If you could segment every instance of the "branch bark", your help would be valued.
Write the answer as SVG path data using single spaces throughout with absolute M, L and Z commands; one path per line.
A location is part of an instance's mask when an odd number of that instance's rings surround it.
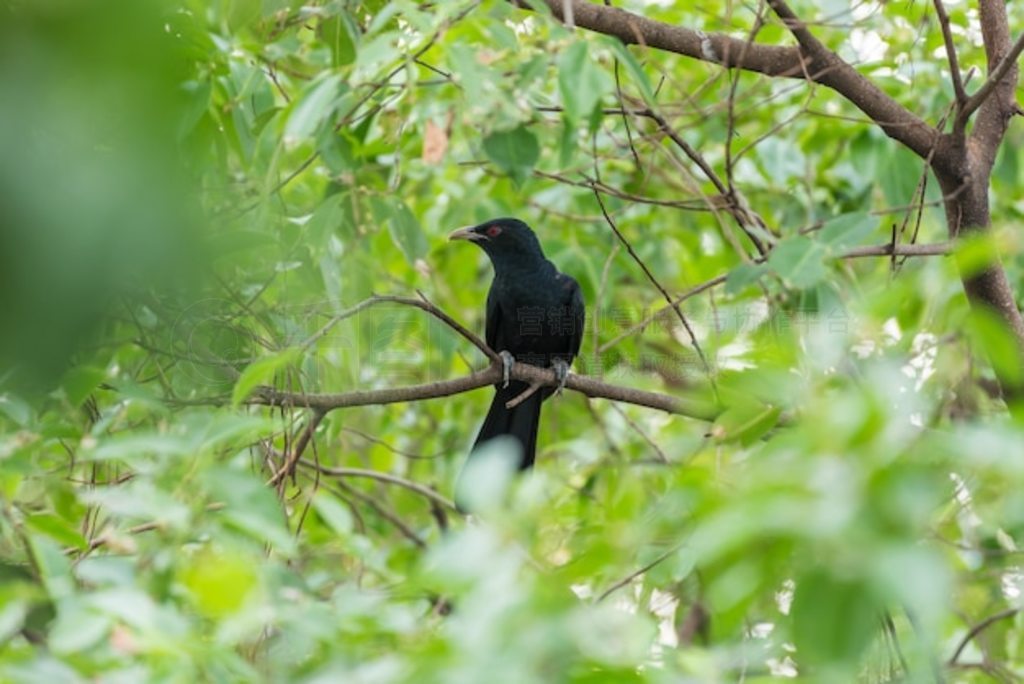
M 943 190 L 948 231 L 951 241 L 963 231 L 985 232 L 991 229 L 988 192 L 993 164 L 1012 117 L 1023 110 L 1014 99 L 1018 76 L 1017 58 L 1024 50 L 1024 36 L 1011 43 L 1006 0 L 979 0 L 979 14 L 989 73 L 986 83 L 959 108 L 952 134 L 945 134 L 910 111 L 820 42 L 784 0 L 767 0 L 770 7 L 791 32 L 799 45 L 789 47 L 773 46 L 667 24 L 620 9 L 583 0 L 543 0 L 555 18 L 563 19 L 565 7 L 572 7 L 573 25 L 621 39 L 624 43 L 659 49 L 729 68 L 738 68 L 775 77 L 802 78 L 829 87 L 861 110 L 890 137 L 908 147 L 931 166 Z M 1024 318 L 1017 308 L 1015 295 L 1001 264 L 997 260 L 979 273 L 962 274 L 963 285 L 972 307 L 991 310 L 1016 337 L 1019 366 L 1024 367 Z M 1023 373 L 1001 372 L 1000 381 L 1004 396 L 1011 405 L 1024 397 Z M 952 70 L 957 70 L 955 54 L 944 24 L 944 38 Z M 964 135 L 965 122 L 976 111 L 974 125 L 969 137 Z M 516 5 L 531 10 L 523 0 L 508 0 Z
M 268 387 L 259 387 L 246 403 L 253 405 L 302 407 L 325 413 L 333 410 L 350 407 L 419 401 L 455 395 L 498 383 L 502 378 L 501 364 L 493 364 L 484 371 L 455 379 L 402 387 L 324 394 L 309 394 L 283 391 Z M 602 398 L 646 407 L 706 421 L 713 421 L 721 411 L 715 402 L 698 398 L 680 397 L 615 385 L 594 378 L 573 373 L 569 375 L 565 387 L 593 398 Z M 554 371 L 519 362 L 511 370 L 511 379 L 557 388 L 558 384 Z
M 925 158 L 939 138 L 938 131 L 893 99 L 841 58 L 816 41 L 783 2 L 775 0 L 769 3 L 791 29 L 805 37 L 798 46 L 774 46 L 751 42 L 718 33 L 707 33 L 657 21 L 615 7 L 579 0 L 543 0 L 553 15 L 563 22 L 565 5 L 570 4 L 575 26 L 618 38 L 627 44 L 635 44 L 667 51 L 730 68 L 738 68 L 771 76 L 811 80 L 834 90 L 845 97 L 873 120 L 890 136 Z M 509 0 L 527 11 L 531 7 L 521 0 Z

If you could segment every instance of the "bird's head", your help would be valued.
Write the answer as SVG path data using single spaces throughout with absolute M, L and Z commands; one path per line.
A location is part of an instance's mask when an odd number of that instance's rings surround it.
M 527 224 L 515 218 L 499 218 L 487 221 L 475 226 L 461 228 L 449 234 L 449 240 L 467 240 L 478 244 L 488 255 L 496 265 L 502 260 L 526 257 L 544 257 L 538 238 Z

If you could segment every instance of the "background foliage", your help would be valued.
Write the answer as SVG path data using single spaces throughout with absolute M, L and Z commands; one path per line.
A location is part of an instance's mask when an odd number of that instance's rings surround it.
M 503 2 L 185 0 L 165 3 L 8 1 L 0 25 L 0 182 L 4 228 L 0 235 L 0 391 L 0 678 L 11 681 L 278 681 L 425 682 L 836 680 L 1016 680 L 1022 673 L 1024 429 L 993 395 L 993 367 L 1014 357 L 1013 344 L 992 320 L 970 313 L 951 257 L 839 259 L 850 248 L 888 243 L 894 233 L 936 243 L 946 236 L 935 182 L 922 184 L 923 165 L 826 89 L 723 69 L 576 31 Z M 534 225 L 549 257 L 583 286 L 589 324 L 577 370 L 621 385 L 719 400 L 724 410 L 713 424 L 569 394 L 546 403 L 537 472 L 512 481 L 490 466 L 474 476 L 482 510 L 470 520 L 445 508 L 491 392 L 487 388 L 447 399 L 332 411 L 319 425 L 294 478 L 266 486 L 306 426 L 308 411 L 245 405 L 256 384 L 312 393 L 390 387 L 455 377 L 487 363 L 452 330 L 412 308 L 385 305 L 330 323 L 370 294 L 423 295 L 472 329 L 480 331 L 489 267 L 479 251 L 444 241 L 451 228 L 512 214 Z M 944 116 L 951 98 L 940 33 L 927 3 L 853 3 L 796 3 L 805 16 L 828 17 L 815 34 L 928 122 Z M 716 207 L 716 188 L 647 115 L 651 109 L 734 183 L 779 241 L 765 263 L 752 261 L 751 242 Z M 1001 151 L 991 196 L 998 248 L 1018 293 L 1024 278 L 1019 238 L 1020 126 Z M 628 4 L 662 21 L 745 37 L 755 15 L 747 5 Z M 594 189 L 639 259 L 674 296 L 722 274 L 729 278 L 682 305 L 711 370 L 707 371 L 685 330 L 603 217 Z M 972 3 L 948 3 L 965 70 L 983 64 Z M 337 476 L 336 466 L 359 468 L 435 489 L 439 497 L 370 477 Z M 786 45 L 787 30 L 770 20 L 756 40 Z M 992 245 L 969 245 L 959 256 L 963 267 Z

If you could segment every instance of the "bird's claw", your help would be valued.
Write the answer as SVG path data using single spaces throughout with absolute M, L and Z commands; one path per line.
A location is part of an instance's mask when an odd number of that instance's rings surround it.
M 555 358 L 552 365 L 558 385 L 556 386 L 555 393 L 561 395 L 563 390 L 566 385 L 569 373 L 569 365 L 563 358 Z
M 516 362 L 514 356 L 506 350 L 504 350 L 499 353 L 502 363 L 503 369 L 503 388 L 507 388 L 510 383 L 511 372 Z

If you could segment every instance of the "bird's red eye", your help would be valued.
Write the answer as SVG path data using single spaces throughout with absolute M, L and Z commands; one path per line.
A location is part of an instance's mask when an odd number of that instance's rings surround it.
M 489 237 L 493 238 L 501 234 L 502 230 L 498 225 L 492 225 L 487 228 L 486 233 Z

